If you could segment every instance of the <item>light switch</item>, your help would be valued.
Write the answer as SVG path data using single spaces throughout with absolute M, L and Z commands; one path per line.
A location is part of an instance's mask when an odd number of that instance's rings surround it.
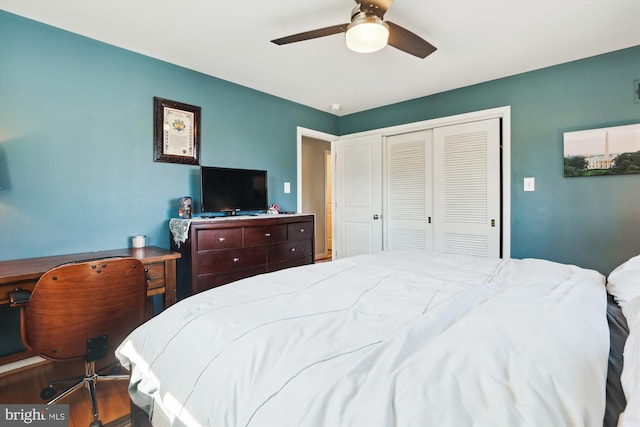
M 533 177 L 525 177 L 524 180 L 524 190 L 525 192 L 530 191 L 530 192 L 535 191 L 535 178 Z
M 284 192 L 285 194 L 289 194 L 291 191 L 290 182 L 284 182 Z

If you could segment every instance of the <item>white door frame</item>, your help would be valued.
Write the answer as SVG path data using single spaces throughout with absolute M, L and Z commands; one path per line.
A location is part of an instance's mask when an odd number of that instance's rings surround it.
M 372 134 L 382 134 L 383 137 L 424 130 L 444 126 L 494 118 L 502 119 L 501 136 L 502 194 L 502 258 L 510 258 L 511 252 L 511 236 L 510 232 L 511 220 L 511 150 L 511 106 L 503 106 L 495 108 L 417 122 L 377 129 L 340 136 L 339 139 Z M 337 238 L 334 228 L 334 238 Z
M 325 252 L 324 256 L 327 257 L 330 253 L 332 251 L 333 245 L 328 243 L 333 239 L 333 184 L 333 158 L 331 149 L 325 151 L 324 163 L 325 173 L 325 205 L 327 210 L 324 216 L 326 237 L 325 244 Z
M 297 202 L 296 212 L 302 213 L 302 142 L 304 137 L 307 137 L 331 142 L 331 170 L 334 170 L 335 159 L 334 156 L 334 143 L 338 138 L 338 136 L 298 126 L 296 140 L 297 138 L 297 182 L 296 186 L 297 190 L 296 194 Z M 326 225 L 331 227 L 331 232 L 332 236 L 335 236 L 335 230 L 333 223 Z M 325 222 L 326 218 L 316 218 L 315 221 L 324 220 Z M 333 179 L 331 192 L 334 194 Z M 317 257 L 320 254 L 316 254 Z

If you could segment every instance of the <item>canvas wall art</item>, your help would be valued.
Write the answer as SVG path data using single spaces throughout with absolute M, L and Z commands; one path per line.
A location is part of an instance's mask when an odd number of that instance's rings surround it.
M 629 125 L 569 132 L 564 133 L 564 177 L 571 177 L 613 175 L 640 174 L 640 124 Z

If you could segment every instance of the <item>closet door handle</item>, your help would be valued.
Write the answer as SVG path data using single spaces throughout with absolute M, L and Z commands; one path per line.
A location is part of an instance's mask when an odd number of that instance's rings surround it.
M 374 220 L 377 220 L 381 217 L 377 214 L 374 214 L 373 217 Z

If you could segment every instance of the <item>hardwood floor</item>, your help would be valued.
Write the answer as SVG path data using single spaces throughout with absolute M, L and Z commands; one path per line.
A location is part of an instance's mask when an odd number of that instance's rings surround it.
M 332 251 L 329 249 L 326 257 L 316 259 L 315 261 L 316 263 L 323 262 L 327 262 L 332 261 Z
M 40 391 L 48 385 L 48 381 L 63 378 L 73 377 L 84 373 L 84 366 L 82 362 L 45 362 L 43 363 L 0 375 L 0 403 L 7 404 L 41 404 L 46 403 L 40 397 Z M 98 411 L 103 425 L 111 424 L 122 426 L 127 424 L 130 407 L 130 403 L 127 389 L 128 381 L 98 381 L 96 387 L 98 399 Z M 60 400 L 59 403 L 69 404 L 70 421 L 68 427 L 87 427 L 93 419 L 88 390 L 85 387 Z

